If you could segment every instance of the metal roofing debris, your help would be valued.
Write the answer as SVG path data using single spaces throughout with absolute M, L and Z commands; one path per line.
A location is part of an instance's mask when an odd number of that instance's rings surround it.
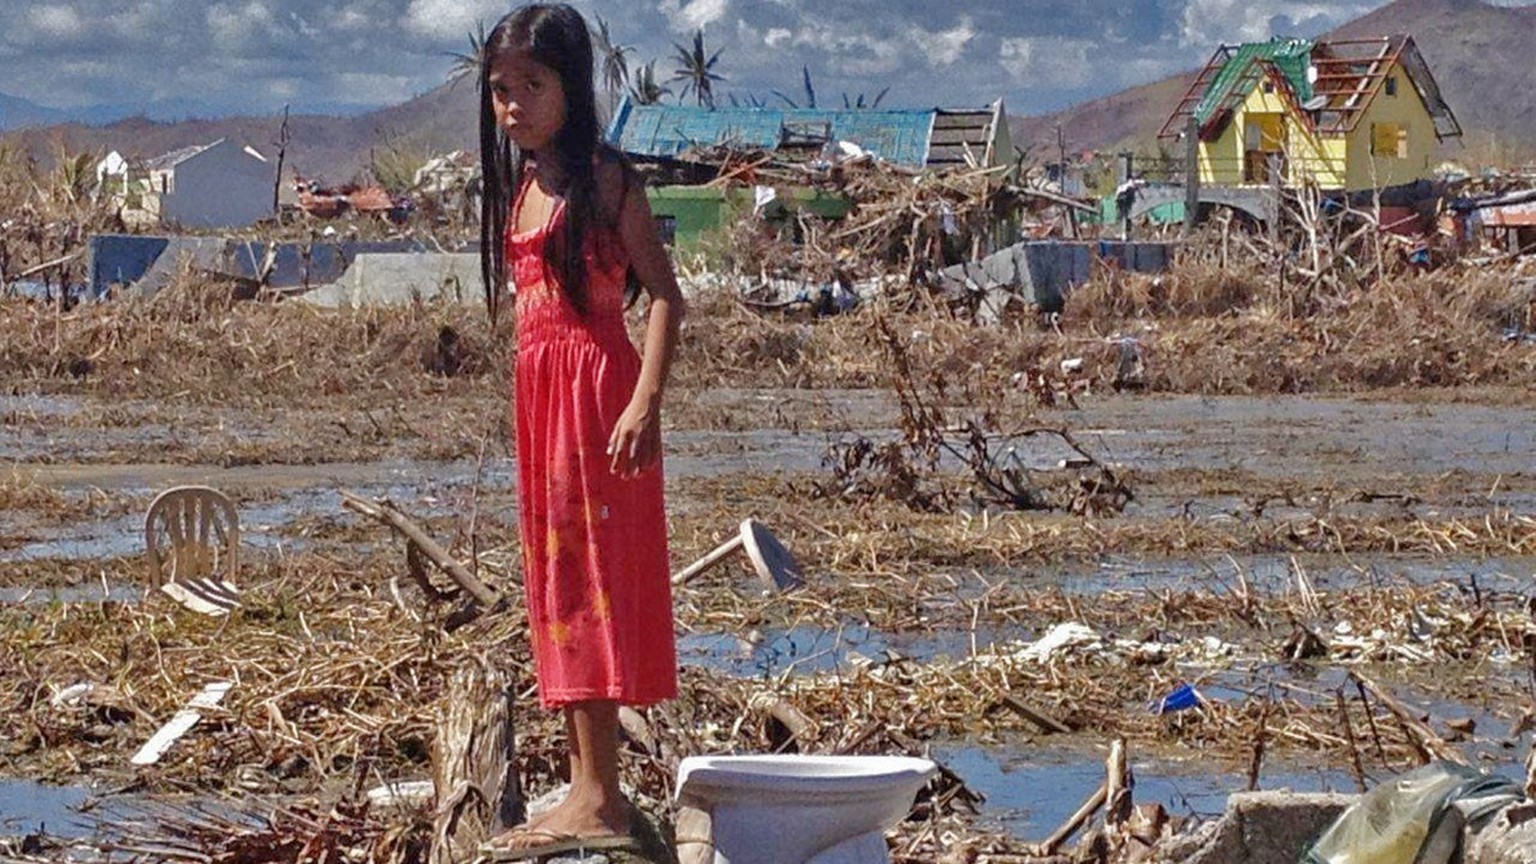
M 1320 134 L 1342 134 L 1352 132 L 1396 68 L 1401 68 L 1431 116 L 1439 138 L 1458 137 L 1462 131 L 1412 37 L 1404 35 L 1369 39 L 1343 39 L 1312 42 L 1296 39 L 1277 39 L 1270 42 L 1220 46 L 1203 68 L 1159 132 L 1161 139 L 1181 135 L 1185 118 L 1194 117 L 1200 125 L 1202 139 L 1211 140 L 1222 132 L 1231 113 L 1261 80 L 1272 80 L 1301 116 Z
M 621 105 L 605 136 L 608 143 L 630 154 L 652 157 L 674 157 L 694 148 L 725 147 L 774 151 L 789 148 L 819 148 L 827 143 L 850 142 L 888 162 L 918 166 L 985 162 L 1001 107 L 976 110 L 911 109 L 862 109 L 844 110 L 753 107 L 708 109 L 678 105 L 637 105 L 627 99 Z
M 1194 111 L 1196 119 L 1204 126 L 1219 111 L 1228 110 L 1247 96 L 1252 86 L 1264 77 L 1263 63 L 1278 68 L 1300 103 L 1305 103 L 1312 98 L 1311 85 L 1307 74 L 1314 42 L 1303 39 L 1275 39 L 1268 42 L 1243 44 L 1233 48 L 1230 56 L 1220 67 Z
M 225 143 L 229 139 L 221 138 L 209 143 L 180 148 L 145 161 L 145 168 L 150 171 L 170 169 L 194 157 Z M 244 153 L 263 162 L 269 161 L 266 157 L 249 145 L 243 145 L 241 148 Z

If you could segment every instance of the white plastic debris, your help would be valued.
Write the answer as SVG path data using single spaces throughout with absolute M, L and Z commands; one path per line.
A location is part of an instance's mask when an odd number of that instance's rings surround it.
M 435 783 L 431 780 L 417 780 L 391 782 L 369 790 L 366 794 L 369 800 L 376 806 L 418 807 L 433 801 L 435 794 Z
M 1081 371 L 1084 365 L 1084 359 L 1080 357 L 1075 358 L 1063 359 L 1060 363 L 1060 368 L 1063 373 L 1071 373 Z
M 80 682 L 61 689 L 51 698 L 50 703 L 53 708 L 75 707 L 82 703 L 85 698 L 95 689 L 96 685 L 89 682 Z
M 1097 649 L 1102 646 L 1102 638 L 1096 631 L 1085 625 L 1074 622 L 1065 622 L 1054 626 L 1039 640 L 1026 646 L 1018 655 L 1020 659 L 1036 662 L 1043 662 L 1076 649 L 1090 648 Z

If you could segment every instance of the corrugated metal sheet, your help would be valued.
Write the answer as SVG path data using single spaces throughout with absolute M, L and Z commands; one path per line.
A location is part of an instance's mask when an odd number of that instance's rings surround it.
M 851 142 L 890 162 L 919 166 L 927 164 L 931 133 L 938 110 L 850 110 L 739 108 L 705 109 L 673 105 L 638 106 L 625 102 L 605 136 L 608 143 L 632 154 L 661 157 L 675 156 L 691 148 L 722 145 L 775 150 L 787 141 L 826 140 Z M 986 148 L 985 135 L 976 149 L 979 158 Z
M 1193 112 L 1200 123 L 1205 124 L 1216 114 L 1231 107 L 1234 100 L 1240 100 L 1248 95 L 1250 85 L 1261 77 L 1253 74 L 1252 70 L 1260 63 L 1269 63 L 1279 69 L 1297 97 L 1297 101 L 1303 104 L 1312 97 L 1312 88 L 1306 73 L 1313 45 L 1311 41 L 1300 39 L 1275 39 L 1268 42 L 1243 44 L 1232 49 L 1232 55 L 1218 73 Z

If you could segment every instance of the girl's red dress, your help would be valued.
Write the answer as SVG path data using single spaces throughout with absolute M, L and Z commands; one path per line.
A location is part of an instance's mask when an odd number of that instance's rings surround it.
M 614 228 L 588 228 L 586 311 L 579 314 L 566 298 L 544 256 L 545 237 L 564 217 L 562 202 L 541 227 L 519 234 L 514 231 L 527 185 L 525 181 L 509 219 L 506 249 L 516 292 L 517 359 L 514 384 L 520 520 L 526 599 L 541 703 L 550 708 L 586 700 L 613 700 L 637 706 L 675 697 L 677 680 L 662 474 L 659 464 L 631 480 L 611 474 L 607 446 L 612 430 L 636 388 L 641 360 L 627 333 L 622 316 L 629 256 Z

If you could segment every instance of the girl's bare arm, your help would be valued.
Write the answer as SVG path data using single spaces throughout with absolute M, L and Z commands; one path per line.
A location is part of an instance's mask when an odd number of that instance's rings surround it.
M 655 464 L 660 456 L 660 409 L 686 307 L 667 250 L 662 244 L 641 181 L 630 176 L 627 195 L 624 191 L 625 173 L 616 165 L 605 165 L 598 175 L 603 200 L 623 203 L 618 216 L 618 231 L 634 270 L 650 300 L 639 381 L 630 403 L 613 430 L 609 446 L 612 471 L 630 477 Z

